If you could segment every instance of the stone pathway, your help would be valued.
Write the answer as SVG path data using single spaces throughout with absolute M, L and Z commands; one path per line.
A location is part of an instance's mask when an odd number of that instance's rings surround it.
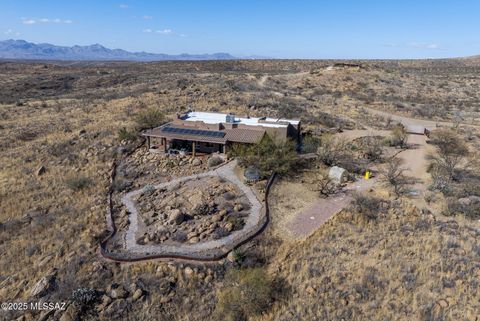
M 194 244 L 183 244 L 173 245 L 171 244 L 141 245 L 136 242 L 139 220 L 138 212 L 133 198 L 141 193 L 143 189 L 133 191 L 125 195 L 122 199 L 122 201 L 129 211 L 129 218 L 130 224 L 125 237 L 125 245 L 127 253 L 147 255 L 166 256 L 179 256 L 190 257 L 193 259 L 209 259 L 221 256 L 226 254 L 240 244 L 256 234 L 264 225 L 267 221 L 267 217 L 264 208 L 250 187 L 244 184 L 235 174 L 234 169 L 237 165 L 237 161 L 232 161 L 211 171 L 179 178 L 154 186 L 155 189 L 166 188 L 185 181 L 211 176 L 218 176 L 234 184 L 245 194 L 250 204 L 250 212 L 243 229 L 236 231 L 221 239 L 202 242 Z

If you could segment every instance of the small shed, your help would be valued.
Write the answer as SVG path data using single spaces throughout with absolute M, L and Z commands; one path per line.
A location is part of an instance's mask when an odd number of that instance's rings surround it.
M 337 184 L 341 184 L 348 180 L 348 171 L 343 168 L 336 166 L 334 166 L 330 168 L 329 173 L 329 177 L 333 182 Z

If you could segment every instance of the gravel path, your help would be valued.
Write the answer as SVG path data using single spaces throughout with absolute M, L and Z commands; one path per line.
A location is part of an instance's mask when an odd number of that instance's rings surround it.
M 138 230 L 139 216 L 135 204 L 134 197 L 143 192 L 143 189 L 133 191 L 125 195 L 122 199 L 122 201 L 129 211 L 129 218 L 130 224 L 125 237 L 125 245 L 127 252 L 134 254 L 140 254 L 172 256 L 179 255 L 184 256 L 188 256 L 195 259 L 208 259 L 213 257 L 217 257 L 220 253 L 226 254 L 238 245 L 257 233 L 263 226 L 267 220 L 264 208 L 250 187 L 246 185 L 235 175 L 234 169 L 238 163 L 233 161 L 211 171 L 194 175 L 183 177 L 164 183 L 154 186 L 155 189 L 171 187 L 181 182 L 211 176 L 218 176 L 236 185 L 246 196 L 251 206 L 249 215 L 242 230 L 236 231 L 221 239 L 193 244 L 165 245 L 166 244 L 150 245 L 141 245 L 136 243 L 136 234 Z

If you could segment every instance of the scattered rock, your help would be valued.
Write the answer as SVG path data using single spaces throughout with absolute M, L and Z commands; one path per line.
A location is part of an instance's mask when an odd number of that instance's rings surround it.
M 228 261 L 234 263 L 236 260 L 234 251 L 232 251 L 228 253 L 227 257 L 226 257 Z
M 313 295 L 316 291 L 312 286 L 308 286 L 306 289 L 306 292 L 311 295 Z
M 192 268 L 188 267 L 187 266 L 184 270 L 184 272 L 185 276 L 190 277 L 192 276 L 194 272 Z
M 134 293 L 132 297 L 133 301 L 137 301 L 139 299 L 143 296 L 143 292 L 142 289 L 138 288 Z
M 198 243 L 199 241 L 199 237 L 194 237 L 190 239 L 189 242 L 192 243 Z
M 103 295 L 102 298 L 102 303 L 103 307 L 105 307 L 109 305 L 112 301 L 112 300 L 109 296 L 105 295 Z
M 211 275 L 207 275 L 204 280 L 206 283 L 209 283 L 213 280 L 213 276 Z
M 232 231 L 234 227 L 232 223 L 228 222 L 230 223 L 228 223 L 225 225 L 225 229 L 229 232 L 230 232 Z
M 169 222 L 172 223 L 177 224 L 177 225 L 182 223 L 184 221 L 185 217 L 183 213 L 178 209 L 174 209 L 170 211 L 169 218 Z
M 36 173 L 38 177 L 39 176 L 43 175 L 46 171 L 46 167 L 42 165 L 37 169 Z
M 48 292 L 53 286 L 55 282 L 55 275 L 48 275 L 39 280 L 33 287 L 30 291 L 30 295 L 34 297 L 41 297 L 47 294 Z
M 198 166 L 202 164 L 202 162 L 199 158 L 195 158 L 192 162 L 193 167 L 194 166 Z
M 467 197 L 462 198 L 458 199 L 458 202 L 460 205 L 467 206 L 471 205 L 471 199 Z
M 122 299 L 127 297 L 128 293 L 124 288 L 124 287 L 120 285 L 115 288 L 112 289 L 110 294 L 113 299 Z

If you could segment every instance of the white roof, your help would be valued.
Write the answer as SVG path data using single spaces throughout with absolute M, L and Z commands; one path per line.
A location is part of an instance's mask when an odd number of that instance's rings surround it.
M 278 119 L 274 118 L 264 118 L 252 117 L 248 118 L 235 116 L 235 123 L 239 124 L 243 124 L 253 126 L 274 127 L 279 128 L 289 126 L 285 122 L 289 123 L 295 126 L 299 125 L 299 120 Z M 186 114 L 186 117 L 182 120 L 191 121 L 201 121 L 205 123 L 211 124 L 226 123 L 227 114 L 223 113 L 203 112 L 197 112 L 193 111 Z M 258 121 L 262 120 L 262 122 Z

